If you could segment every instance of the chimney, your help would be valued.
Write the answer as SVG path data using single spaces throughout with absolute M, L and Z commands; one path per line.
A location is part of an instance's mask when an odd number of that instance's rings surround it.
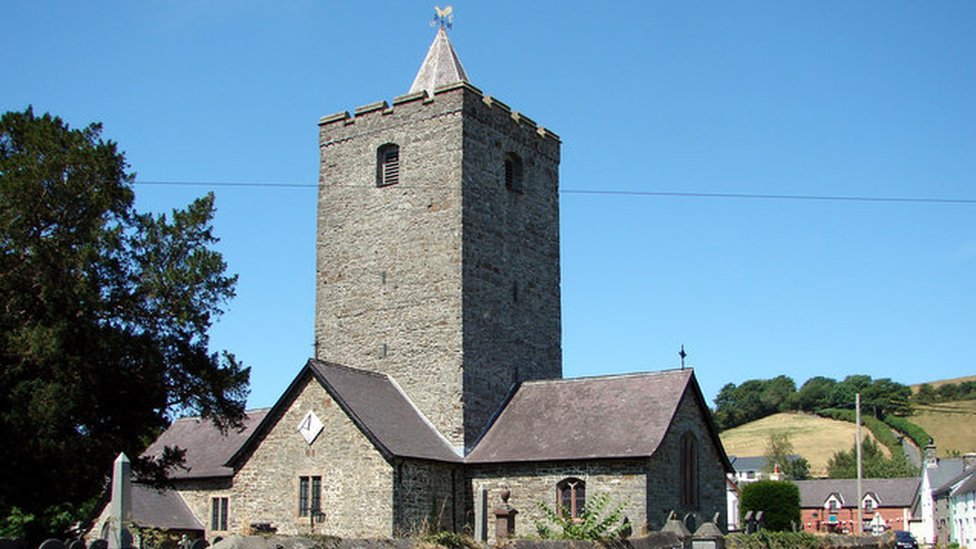
M 970 452 L 963 455 L 964 471 L 971 471 L 976 469 L 976 452 Z
M 928 445 L 924 448 L 923 461 L 926 468 L 936 468 L 938 465 L 938 460 L 936 452 L 936 447 L 934 443 L 934 440 L 930 437 Z

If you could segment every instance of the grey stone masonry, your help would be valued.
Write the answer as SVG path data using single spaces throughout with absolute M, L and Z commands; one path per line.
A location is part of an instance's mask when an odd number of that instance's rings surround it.
M 309 381 L 298 393 L 274 424 L 237 472 L 233 482 L 231 518 L 234 524 L 229 530 L 240 533 L 247 533 L 251 524 L 268 523 L 280 534 L 322 534 L 343 537 L 376 537 L 391 536 L 394 532 L 392 499 L 394 476 L 393 468 L 317 381 L 310 377 Z M 323 520 L 313 525 L 308 516 L 299 516 L 300 480 L 301 476 L 321 478 L 321 508 L 324 512 Z M 310 445 L 297 430 L 309 410 L 324 424 L 321 432 Z
M 317 260 L 316 358 L 392 375 L 425 416 L 457 447 L 472 445 L 515 381 L 561 377 L 558 185 L 559 138 L 464 82 L 440 88 L 432 98 L 421 92 L 396 98 L 392 107 L 382 102 L 357 109 L 355 118 L 343 113 L 321 119 Z M 378 149 L 388 143 L 399 146 L 397 183 L 378 187 Z M 522 189 L 507 186 L 506 158 L 518 158 L 514 173 Z

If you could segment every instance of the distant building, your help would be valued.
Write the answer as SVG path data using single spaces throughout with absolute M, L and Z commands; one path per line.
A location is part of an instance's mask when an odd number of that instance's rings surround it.
M 769 465 L 767 456 L 733 456 L 728 456 L 735 472 L 729 477 L 740 486 L 759 480 L 768 479 L 769 475 L 773 468 Z M 792 462 L 800 458 L 801 456 L 794 454 L 787 456 L 788 461 Z
M 440 28 L 410 90 L 403 96 L 324 117 L 319 122 L 320 170 L 317 255 L 315 352 L 271 410 L 252 412 L 245 432 L 221 437 L 199 420 L 178 420 L 149 450 L 171 443 L 186 448 L 189 470 L 176 473 L 176 492 L 211 539 L 233 533 L 323 534 L 348 538 L 390 537 L 418 532 L 420 528 L 473 532 L 495 539 L 494 509 L 518 511 L 514 535 L 533 534 L 541 505 L 578 517 L 593 496 L 606 494 L 623 508 L 635 531 L 661 528 L 672 510 L 701 524 L 718 514 L 720 527 L 726 523 L 726 475 L 732 471 L 692 369 L 562 380 L 561 350 L 558 170 L 561 144 L 558 136 L 470 84 L 445 31 Z
M 861 510 L 861 531 L 878 533 L 888 530 L 908 530 L 912 515 L 912 506 L 919 484 L 919 478 L 912 477 L 891 479 L 862 479 L 862 498 L 858 500 L 856 479 L 820 479 L 794 482 L 800 490 L 802 529 L 807 532 L 851 533 L 858 531 L 857 516 L 859 506 Z
M 953 458 L 941 459 L 937 457 L 935 444 L 931 442 L 923 451 L 923 459 L 919 489 L 913 504 L 913 514 L 917 517 L 917 521 L 913 522 L 911 530 L 921 544 L 935 544 L 939 538 L 946 539 L 951 535 L 951 526 L 948 520 L 948 501 L 941 502 L 945 507 L 937 512 L 934 494 L 944 488 L 964 472 L 965 464 L 963 458 Z
M 970 453 L 962 457 L 962 472 L 932 492 L 936 543 L 943 547 L 954 542 L 965 547 L 976 547 L 976 454 Z

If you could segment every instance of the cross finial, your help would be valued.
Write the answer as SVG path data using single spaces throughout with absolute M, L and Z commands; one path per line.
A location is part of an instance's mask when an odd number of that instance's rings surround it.
M 435 6 L 435 14 L 433 19 L 431 22 L 431 26 L 439 26 L 442 28 L 451 29 L 453 25 L 453 7 L 449 5 L 442 9 L 438 6 Z
M 685 367 L 685 359 L 687 355 L 682 344 L 679 353 L 681 367 L 682 371 Z

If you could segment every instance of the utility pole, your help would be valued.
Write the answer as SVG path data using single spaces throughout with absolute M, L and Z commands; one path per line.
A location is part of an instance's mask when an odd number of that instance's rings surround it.
M 857 523 L 855 535 L 863 535 L 862 512 L 862 453 L 861 430 L 861 417 L 860 392 L 856 393 L 856 447 L 857 479 L 856 483 L 857 493 Z

